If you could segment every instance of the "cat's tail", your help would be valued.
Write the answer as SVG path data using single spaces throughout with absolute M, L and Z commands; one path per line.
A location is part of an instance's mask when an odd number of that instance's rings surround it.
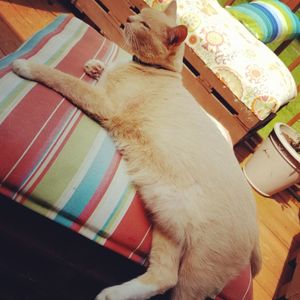
M 261 269 L 262 265 L 262 259 L 260 247 L 259 240 L 257 237 L 257 239 L 251 254 L 251 260 L 250 258 L 252 276 L 254 277 L 258 274 Z

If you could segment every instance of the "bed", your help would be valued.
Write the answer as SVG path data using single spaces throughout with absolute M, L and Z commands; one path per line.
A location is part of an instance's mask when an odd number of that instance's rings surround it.
M 234 18 L 216 1 L 198 1 L 178 0 L 178 22 L 189 26 L 189 33 L 186 43 L 183 76 L 184 83 L 200 104 L 213 116 L 225 126 L 230 134 L 234 144 L 244 140 L 274 117 L 277 111 L 297 95 L 297 88 L 290 71 L 299 64 L 299 58 L 290 66 L 289 70 L 276 55 L 290 43 L 289 41 L 281 43 L 275 54 L 266 45 L 256 39 L 239 21 Z M 71 1 L 77 9 L 91 20 L 100 30 L 106 36 L 120 45 L 124 45 L 121 31 L 128 15 L 132 14 L 149 5 L 158 9 L 164 9 L 171 0 L 124 0 L 116 2 L 104 0 L 98 1 L 91 0 L 87 1 L 81 0 Z M 285 1 L 294 10 L 298 9 L 299 1 Z M 235 1 L 227 1 L 226 5 L 231 4 Z
M 130 182 L 124 166 L 124 162 L 107 133 L 96 123 L 85 115 L 59 94 L 37 83 L 25 80 L 15 75 L 11 69 L 11 62 L 20 57 L 34 60 L 69 73 L 93 84 L 93 80 L 84 74 L 83 64 L 92 57 L 102 60 L 106 65 L 127 56 L 117 45 L 100 35 L 92 28 L 77 18 L 66 15 L 61 15 L 47 27 L 36 34 L 15 52 L 0 61 L 0 150 L 0 199 L 9 199 L 97 243 L 102 247 L 118 253 L 136 263 L 147 266 L 147 255 L 151 246 L 151 225 L 144 210 L 140 197 Z M 219 296 L 218 299 L 252 299 L 252 279 L 249 265 L 241 274 L 230 283 Z M 122 265 L 115 267 L 120 269 Z

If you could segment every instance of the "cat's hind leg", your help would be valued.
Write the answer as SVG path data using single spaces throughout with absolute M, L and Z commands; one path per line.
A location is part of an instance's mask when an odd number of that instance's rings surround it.
M 13 71 L 17 74 L 25 78 L 39 82 L 51 88 L 60 93 L 74 104 L 99 121 L 109 118 L 114 111 L 114 105 L 107 95 L 104 89 L 98 86 L 96 87 L 70 75 L 44 65 L 38 64 L 28 60 L 20 59 L 13 62 Z
M 84 70 L 86 74 L 93 78 L 97 80 L 100 78 L 101 74 L 103 71 L 105 67 L 105 64 L 101 61 L 97 59 L 89 59 L 84 66 Z
M 138 300 L 147 299 L 153 296 L 163 293 L 176 285 L 178 278 L 178 272 L 182 249 L 182 246 L 171 240 L 157 229 L 153 229 L 153 233 L 152 244 L 150 256 L 150 264 L 146 273 L 134 279 L 122 284 L 105 289 L 96 297 L 96 300 Z

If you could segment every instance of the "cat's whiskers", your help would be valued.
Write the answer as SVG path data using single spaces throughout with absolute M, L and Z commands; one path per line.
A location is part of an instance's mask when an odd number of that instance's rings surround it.
M 125 35 L 126 41 L 132 49 L 135 49 L 135 51 L 138 51 L 139 47 L 139 43 L 137 38 L 132 29 L 130 26 L 125 26 Z
M 128 26 L 125 25 L 124 32 L 124 36 L 123 34 L 124 39 L 123 40 L 123 45 L 121 45 L 125 47 L 123 48 L 126 48 L 131 47 L 130 40 L 130 36 L 128 30 Z
M 135 46 L 133 39 L 133 33 L 130 27 L 130 26 L 126 25 L 128 26 L 125 25 L 125 31 L 124 38 L 125 36 L 124 43 L 125 47 L 130 49 L 133 50 Z

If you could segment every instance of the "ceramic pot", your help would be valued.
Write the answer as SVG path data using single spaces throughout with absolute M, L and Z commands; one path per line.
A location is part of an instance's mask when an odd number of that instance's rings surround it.
M 273 130 L 267 139 L 259 146 L 243 168 L 244 173 L 248 181 L 252 186 L 255 189 L 264 196 L 271 196 L 287 188 L 300 181 L 300 156 L 291 145 L 291 140 L 295 142 L 300 141 L 300 134 L 289 126 L 283 123 L 276 123 Z

